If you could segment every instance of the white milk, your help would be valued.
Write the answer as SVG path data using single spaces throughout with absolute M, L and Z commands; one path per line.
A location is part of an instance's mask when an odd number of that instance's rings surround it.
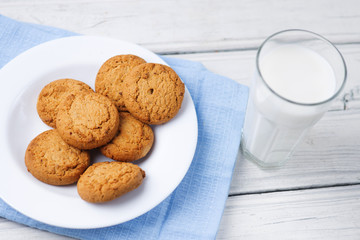
M 323 101 L 331 97 L 334 93 L 336 85 L 336 82 L 333 70 L 327 61 L 321 56 L 315 52 L 306 48 L 295 45 L 285 45 L 278 48 L 264 57 L 260 63 L 261 74 L 266 82 L 276 93 L 285 98 L 296 102 L 305 103 L 315 103 Z
M 282 99 L 271 92 L 261 80 L 259 75 L 256 74 L 257 81 L 254 81 L 256 86 L 252 86 L 245 122 L 242 143 L 245 148 L 246 153 L 250 153 L 251 157 L 267 166 L 277 165 L 286 160 L 291 154 L 295 146 L 302 136 L 306 134 L 310 127 L 318 121 L 326 110 L 325 105 L 309 106 L 304 106 L 300 104 L 294 104 Z M 263 57 L 259 63 L 260 70 L 263 78 L 270 88 L 279 95 L 284 98 L 294 102 L 308 104 L 321 102 L 328 99 L 334 94 L 336 87 L 336 81 L 334 73 L 330 65 L 323 57 L 309 49 L 295 45 L 285 45 L 275 49 Z

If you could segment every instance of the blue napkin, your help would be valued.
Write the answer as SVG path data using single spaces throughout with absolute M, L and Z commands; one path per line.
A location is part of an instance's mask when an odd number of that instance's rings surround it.
M 214 239 L 221 219 L 228 193 L 234 166 L 238 150 L 248 95 L 248 88 L 237 83 L 227 78 L 210 72 L 201 63 L 166 57 L 162 58 L 177 72 L 186 85 L 194 101 L 198 119 L 198 145 L 190 169 L 181 183 L 172 194 L 156 207 L 147 213 L 137 218 L 122 224 L 104 228 L 82 230 L 61 228 L 41 223 L 23 215 L 12 208 L 0 199 L 0 216 L 29 226 L 80 239 Z M 63 30 L 45 26 L 19 22 L 0 15 L 0 68 L 23 51 L 44 42 L 61 37 L 71 36 L 76 34 Z

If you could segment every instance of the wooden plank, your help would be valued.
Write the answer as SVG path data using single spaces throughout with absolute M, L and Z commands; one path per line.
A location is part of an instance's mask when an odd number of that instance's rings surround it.
M 256 48 L 269 35 L 278 31 L 291 28 L 301 28 L 310 30 L 323 35 L 336 43 L 359 42 L 360 38 L 359 26 L 360 22 L 360 2 L 356 0 L 339 1 L 335 0 L 323 0 L 304 2 L 300 0 L 289 1 L 285 0 L 273 1 L 251 1 L 247 0 L 241 1 L 234 0 L 216 1 L 197 0 L 172 1 L 149 1 L 83 0 L 79 1 L 65 0 L 38 0 L 34 1 L 20 0 L 2 0 L 0 7 L 0 12 L 5 15 L 19 20 L 49 25 L 66 29 L 84 34 L 109 36 L 138 43 L 156 52 L 162 53 L 175 52 L 192 52 L 252 48 Z
M 218 232 L 217 239 L 245 239 L 249 240 L 254 239 L 310 239 L 314 240 L 333 239 L 359 239 L 360 233 L 360 185 L 355 186 L 339 187 L 299 191 L 292 191 L 273 193 L 236 196 L 228 198 L 220 227 Z
M 218 232 L 217 239 L 274 239 L 274 235 L 278 239 L 311 239 L 315 240 L 332 239 L 357 239 L 360 234 L 360 185 L 355 186 L 339 187 L 306 190 L 278 192 L 274 193 L 256 194 L 233 196 L 228 198 Z M 2 219 L 0 219 L 0 235 L 12 240 L 23 239 L 25 235 L 29 239 L 71 239 L 50 233 L 34 229 Z
M 11 222 L 5 219 L 1 218 L 0 219 L 0 239 L 15 240 L 32 239 L 43 240 L 41 239 L 48 240 L 70 240 L 74 238 L 70 238 L 52 233 L 32 228 L 13 222 Z

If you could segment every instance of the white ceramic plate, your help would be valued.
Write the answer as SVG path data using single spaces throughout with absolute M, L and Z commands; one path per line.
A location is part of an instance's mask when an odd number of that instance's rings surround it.
M 95 77 L 99 68 L 108 58 L 120 54 L 135 54 L 150 62 L 166 64 L 163 60 L 153 53 L 135 44 L 107 38 L 83 36 L 77 36 L 50 41 L 35 47 L 18 56 L 0 70 L 0 79 L 1 83 L 0 94 L 0 150 L 1 154 L 0 177 L 0 195 L 3 200 L 18 211 L 32 218 L 45 223 L 57 226 L 71 228 L 95 228 L 109 226 L 125 222 L 141 215 L 152 209 L 173 192 L 185 175 L 193 158 L 197 142 L 197 119 L 194 105 L 187 88 L 181 110 L 176 117 L 166 124 L 153 127 L 155 138 L 154 146 L 148 157 L 135 163 L 146 171 L 146 177 L 142 185 L 137 189 L 113 201 L 102 204 L 91 204 L 84 201 L 78 196 L 75 184 L 70 186 L 51 186 L 37 180 L 28 172 L 24 163 L 24 155 L 28 144 L 36 136 L 49 128 L 40 119 L 36 111 L 37 96 L 45 85 L 54 80 L 62 78 L 72 78 L 85 82 L 94 88 Z M 95 162 L 109 160 L 94 150 L 91 159 Z

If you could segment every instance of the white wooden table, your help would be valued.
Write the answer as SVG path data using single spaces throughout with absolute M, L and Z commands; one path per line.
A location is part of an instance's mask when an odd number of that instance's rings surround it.
M 59 27 L 83 34 L 108 36 L 137 43 L 157 53 L 201 62 L 212 71 L 231 78 L 242 84 L 249 85 L 254 67 L 256 49 L 267 36 L 280 30 L 291 28 L 303 28 L 319 33 L 334 42 L 343 54 L 348 66 L 348 84 L 332 108 L 314 128 L 297 150 L 293 159 L 280 170 L 263 171 L 239 154 L 227 203 L 217 237 L 221 239 L 360 239 L 360 0 L 326 0 L 310 1 L 298 0 L 260 1 L 240 0 L 204 1 L 196 0 L 171 1 L 61 0 L 0 0 L 0 14 L 19 20 Z M 0 218 L 0 239 L 65 239 L 65 237 L 30 228 Z

